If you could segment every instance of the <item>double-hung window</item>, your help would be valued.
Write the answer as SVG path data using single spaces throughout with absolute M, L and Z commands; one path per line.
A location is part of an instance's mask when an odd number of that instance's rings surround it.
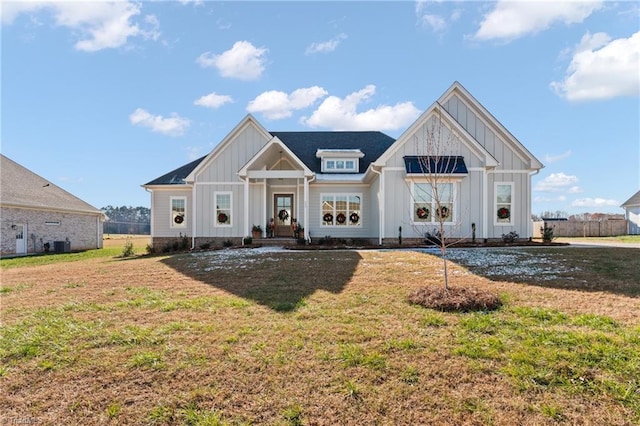
M 513 223 L 513 182 L 497 182 L 495 185 L 495 225 L 512 225 Z
M 232 226 L 232 192 L 215 192 L 214 195 L 215 204 L 214 217 L 214 225 L 218 227 Z
M 173 228 L 186 228 L 186 197 L 170 197 L 171 209 L 171 213 L 170 215 L 171 219 L 170 226 Z
M 412 218 L 414 223 L 434 223 L 442 221 L 446 223 L 454 221 L 455 209 L 455 187 L 453 182 L 442 182 L 434 184 L 423 182 L 415 182 L 413 186 Z
M 361 194 L 321 194 L 321 226 L 334 226 L 338 227 L 347 226 L 361 226 L 362 204 L 362 198 Z

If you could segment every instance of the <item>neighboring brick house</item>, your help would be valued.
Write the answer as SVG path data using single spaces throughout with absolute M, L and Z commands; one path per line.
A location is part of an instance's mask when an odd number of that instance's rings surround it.
M 8 158 L 0 153 L 0 255 L 26 254 L 48 251 L 70 251 L 101 248 L 103 239 L 102 224 L 104 216 L 101 211 Z

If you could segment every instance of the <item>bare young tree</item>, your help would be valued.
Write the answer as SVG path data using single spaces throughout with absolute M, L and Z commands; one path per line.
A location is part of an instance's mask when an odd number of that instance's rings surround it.
M 449 291 L 449 277 L 447 259 L 447 248 L 460 240 L 451 237 L 453 232 L 459 228 L 460 222 L 453 222 L 462 215 L 454 210 L 456 205 L 454 198 L 455 192 L 455 182 L 451 179 L 457 173 L 466 173 L 466 167 L 462 158 L 459 154 L 460 146 L 460 140 L 454 131 L 443 124 L 440 110 L 435 108 L 435 114 L 423 130 L 423 134 L 416 141 L 416 156 L 406 157 L 409 180 L 413 185 L 412 195 L 413 199 L 413 227 L 419 232 L 424 232 L 425 239 L 439 247 L 443 264 L 444 290 Z M 428 226 L 433 224 L 437 227 L 433 233 L 428 230 Z

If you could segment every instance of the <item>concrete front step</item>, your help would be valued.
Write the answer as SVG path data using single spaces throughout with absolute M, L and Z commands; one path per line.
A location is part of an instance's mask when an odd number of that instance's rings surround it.
M 252 239 L 252 245 L 257 246 L 264 246 L 287 247 L 294 246 L 298 245 L 297 239 L 291 237 L 289 238 L 268 238 Z

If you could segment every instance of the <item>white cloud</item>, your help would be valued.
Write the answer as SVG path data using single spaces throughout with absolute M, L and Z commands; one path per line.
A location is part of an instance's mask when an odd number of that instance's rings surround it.
M 564 79 L 559 82 L 552 82 L 551 87 L 558 95 L 572 101 L 606 99 L 621 96 L 638 96 L 640 92 L 640 30 L 628 38 L 613 39 L 605 33 L 585 34 L 576 49 Z
M 434 33 L 440 33 L 445 31 L 449 25 L 449 23 L 459 19 L 461 15 L 461 10 L 457 9 L 453 10 L 448 17 L 443 13 L 433 13 L 433 8 L 440 8 L 441 1 L 430 1 L 420 0 L 416 2 L 415 12 L 420 26 L 431 29 Z
M 157 40 L 160 36 L 158 19 L 153 15 L 146 15 L 142 20 L 143 28 L 133 19 L 142 13 L 140 3 L 124 2 L 61 2 L 49 1 L 45 2 L 2 2 L 2 23 L 11 24 L 15 18 L 22 13 L 33 13 L 43 9 L 51 10 L 56 25 L 66 27 L 71 29 L 80 36 L 80 40 L 74 45 L 77 50 L 92 52 L 108 48 L 116 48 L 125 45 L 130 38 L 135 37 Z
M 592 207 L 619 206 L 620 203 L 617 200 L 600 198 L 584 198 L 582 199 L 577 199 L 572 202 L 572 207 Z
M 562 202 L 566 201 L 566 196 L 562 195 L 558 195 L 560 196 L 552 197 L 546 197 L 538 196 L 534 197 L 534 201 L 537 202 Z
M 256 80 L 261 76 L 265 68 L 265 55 L 268 50 L 264 48 L 257 48 L 247 41 L 239 41 L 234 44 L 232 48 L 218 55 L 210 52 L 203 53 L 195 61 L 203 67 L 217 68 L 221 75 L 224 77 L 234 78 L 242 80 Z
M 544 160 L 545 163 L 554 163 L 562 160 L 567 158 L 571 156 L 572 152 L 573 151 L 569 150 L 565 152 L 557 155 L 548 155 L 550 154 L 545 155 Z
M 347 38 L 346 34 L 341 34 L 328 41 L 313 43 L 307 47 L 305 54 L 310 55 L 316 53 L 326 53 L 334 51 L 338 47 L 342 40 Z
M 376 89 L 374 85 L 368 85 L 364 89 L 350 94 L 343 99 L 333 96 L 326 98 L 314 113 L 309 117 L 303 117 L 300 122 L 310 127 L 324 127 L 336 130 L 394 130 L 402 128 L 417 118 L 420 112 L 411 102 L 399 103 L 393 106 L 384 105 L 362 112 L 357 112 L 357 108 L 361 103 L 366 101 L 374 95 Z
M 576 185 L 578 178 L 572 175 L 567 175 L 561 172 L 559 173 L 552 173 L 541 181 L 537 183 L 533 190 L 543 192 L 553 192 L 576 193 L 582 192 L 582 189 Z
M 535 1 L 527 0 L 523 1 L 505 0 L 500 0 L 490 12 L 485 15 L 474 38 L 480 40 L 488 40 L 497 39 L 509 41 L 519 38 L 528 34 L 534 34 L 549 28 L 555 23 L 560 22 L 568 25 L 581 22 L 604 5 L 601 0 L 591 1 Z
M 153 115 L 141 108 L 137 108 L 129 117 L 130 121 L 133 125 L 138 125 L 150 128 L 152 131 L 164 134 L 170 136 L 181 136 L 190 125 L 190 120 L 181 117 L 174 113 L 170 117 L 165 118 L 160 115 Z
M 206 107 L 214 109 L 218 108 L 224 104 L 233 102 L 233 100 L 230 96 L 226 95 L 219 95 L 214 92 L 209 94 L 201 97 L 194 101 L 195 105 Z
M 257 96 L 254 100 L 250 101 L 247 107 L 247 111 L 251 113 L 262 113 L 268 119 L 279 119 L 291 117 L 293 111 L 307 108 L 320 99 L 328 94 L 326 90 L 318 86 L 313 87 L 298 89 L 290 94 L 279 91 L 270 91 L 264 92 Z

